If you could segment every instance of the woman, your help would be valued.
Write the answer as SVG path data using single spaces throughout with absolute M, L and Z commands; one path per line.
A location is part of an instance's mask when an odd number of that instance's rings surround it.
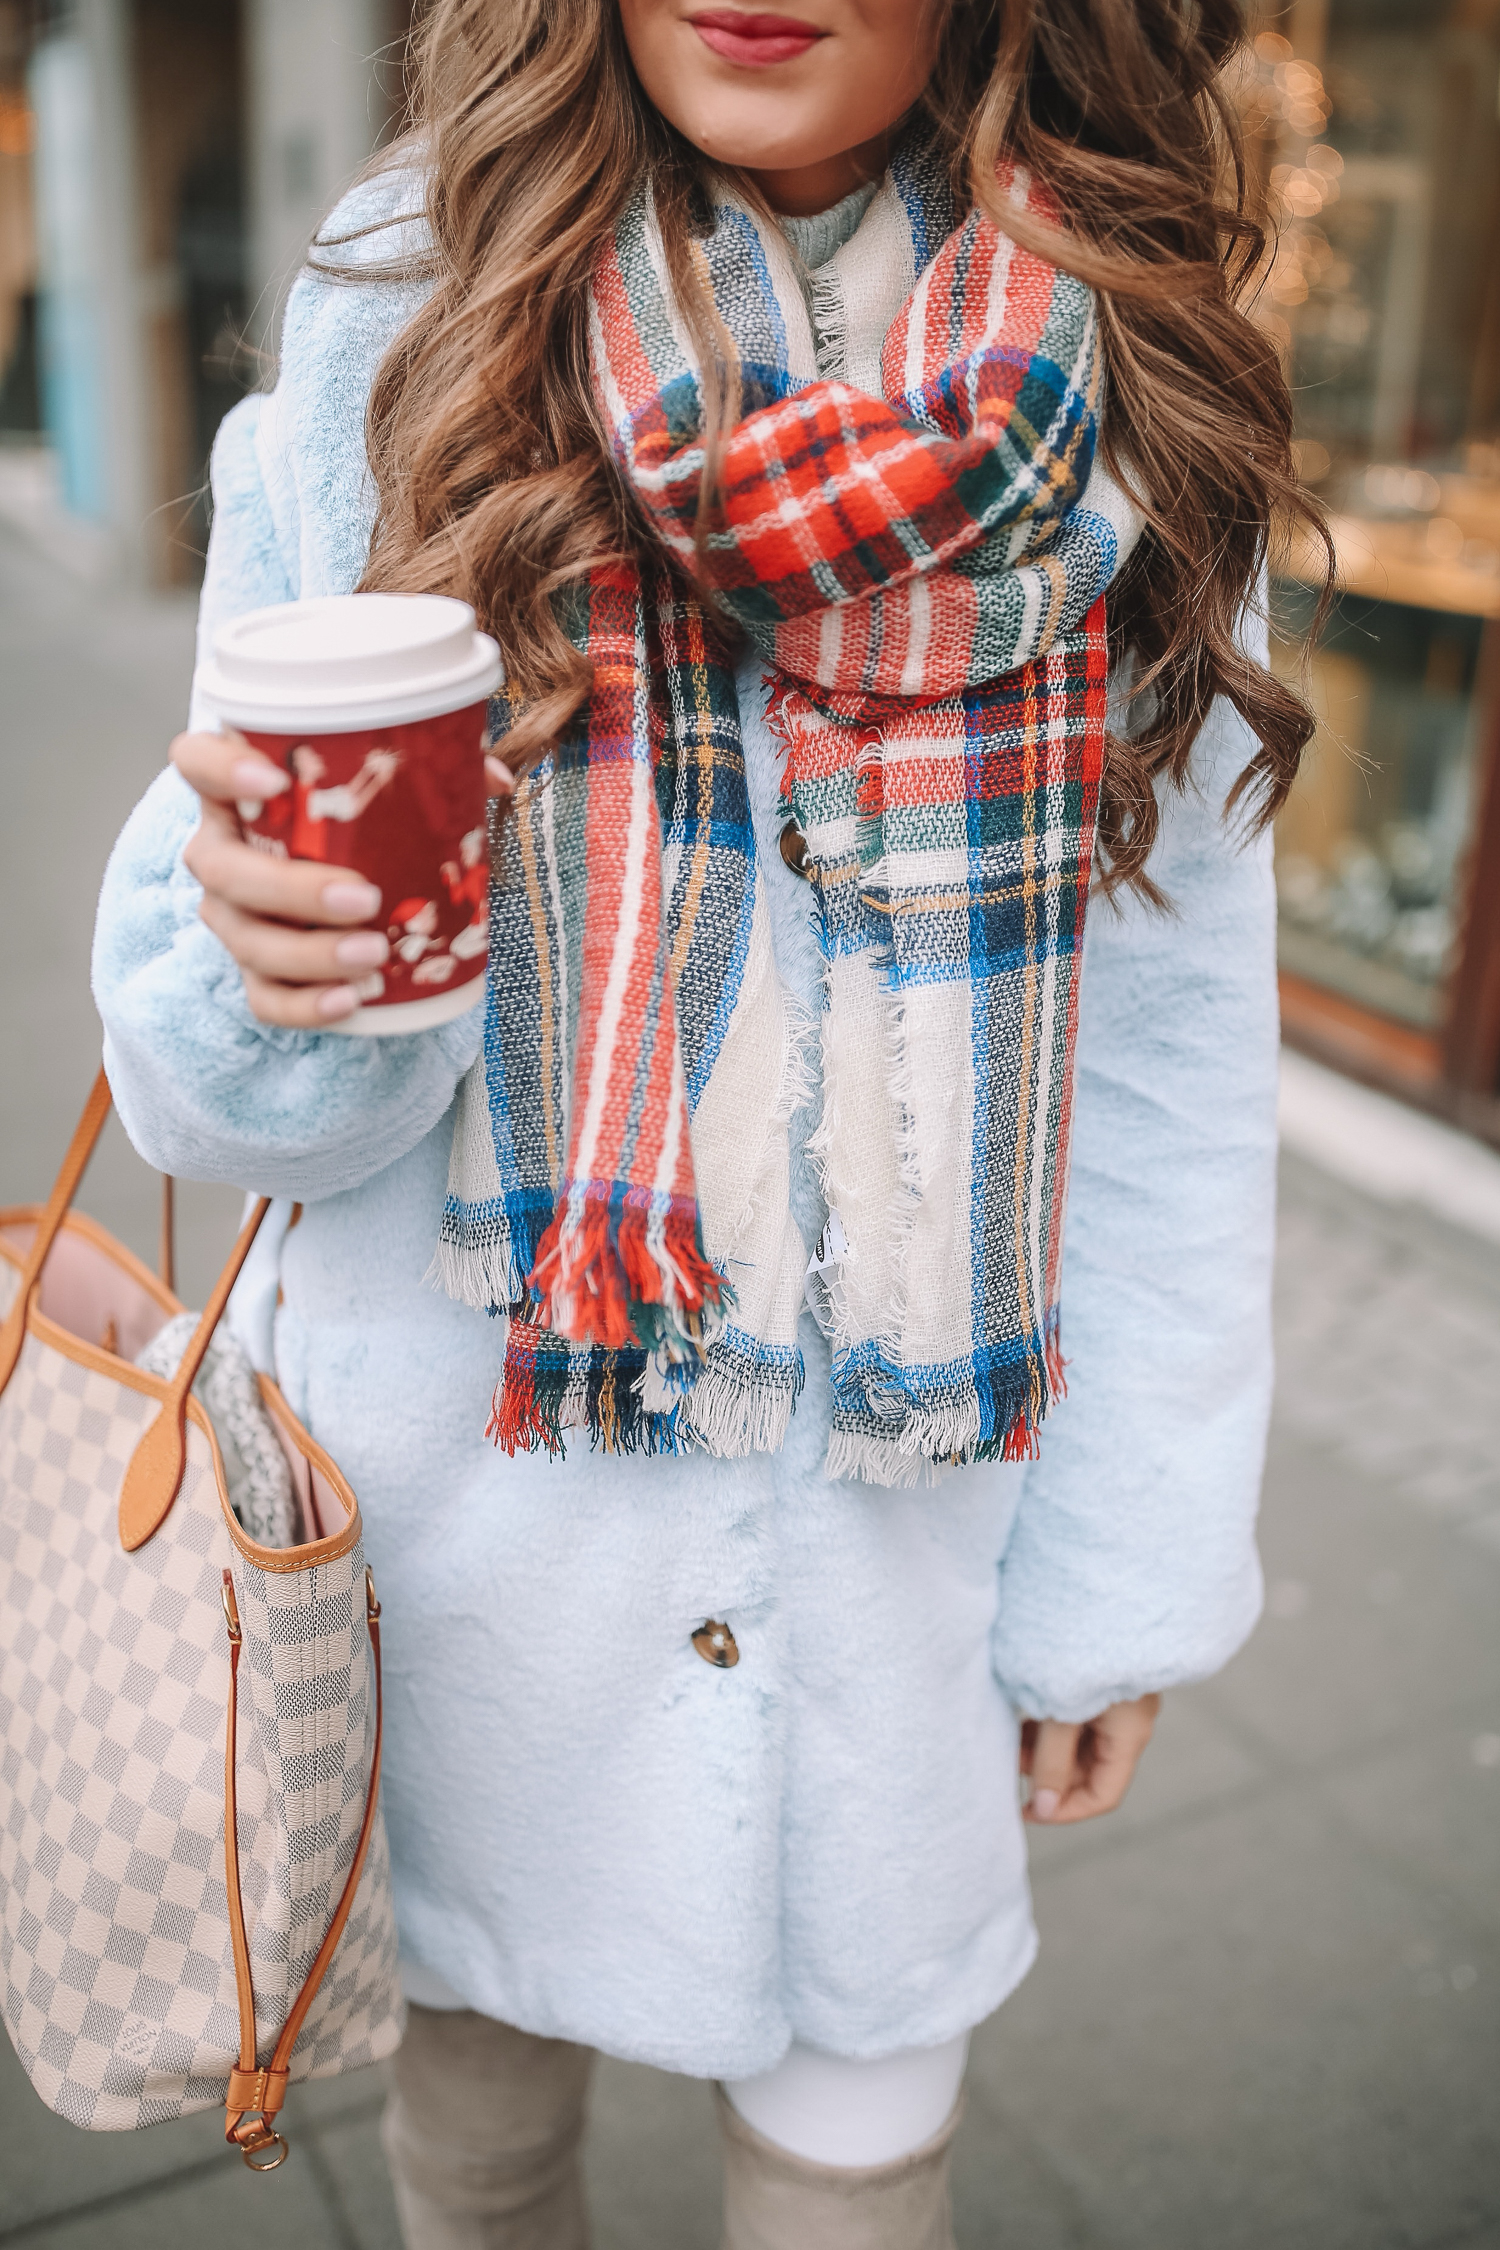
M 1119 1804 L 1166 1688 L 1219 1667 L 1250 1631 L 1261 1595 L 1252 1531 L 1266 1413 L 1276 1023 L 1267 820 L 1289 787 L 1310 721 L 1269 670 L 1253 603 L 1274 508 L 1297 509 L 1280 370 L 1242 308 L 1262 239 L 1224 187 L 1234 132 L 1216 88 L 1241 36 L 1233 0 L 808 0 L 797 18 L 649 0 L 437 0 L 421 34 L 413 132 L 336 215 L 290 302 L 277 389 L 240 405 L 219 433 L 202 633 L 258 604 L 365 587 L 461 593 L 500 640 L 507 665 L 487 1017 L 404 1038 L 328 1037 L 388 955 L 370 885 L 246 847 L 233 807 L 281 784 L 240 742 L 192 730 L 121 836 L 102 900 L 95 975 L 115 1096 L 134 1141 L 161 1168 L 298 1200 L 280 1251 L 274 1365 L 288 1396 L 358 1489 L 389 1626 L 387 1804 L 411 2015 L 386 2126 L 407 2241 L 577 2250 L 586 2234 L 575 2163 L 590 2049 L 721 2080 L 729 2250 L 941 2250 L 966 2041 L 1033 1959 L 1022 1822 L 1068 1823 Z M 525 853 L 624 774 L 628 817 L 595 820 L 587 861 L 640 817 L 655 1000 L 638 1052 L 691 1120 L 668 1192 L 577 1148 L 583 1046 L 624 1036 L 586 987 L 600 865 L 565 865 L 549 944 L 580 942 L 587 1037 L 523 1103 L 505 1092 L 535 1061 L 541 968 L 522 900 Z M 553 1103 L 570 1148 L 499 1173 Z M 1059 1265 L 1071 1396 L 1060 1396 Z

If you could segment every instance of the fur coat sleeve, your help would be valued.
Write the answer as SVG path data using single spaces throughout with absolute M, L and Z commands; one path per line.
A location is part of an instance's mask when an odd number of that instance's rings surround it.
M 1089 917 L 1080 1006 L 1073 1155 L 1061 1300 L 1069 1396 L 1045 1426 L 1004 1555 L 994 1654 L 999 1676 L 1022 1711 L 1081 1721 L 1112 1703 L 1217 1671 L 1251 1631 L 1262 1593 L 1254 1533 L 1271 1393 L 1270 1288 L 1274 1225 L 1278 1027 L 1271 839 L 1248 840 L 1221 816 L 1225 793 L 1254 747 L 1241 721 L 1220 703 L 1197 743 L 1190 792 L 1168 797 L 1151 871 L 1174 904 L 1166 917 L 1129 898 L 1115 911 L 1096 900 Z

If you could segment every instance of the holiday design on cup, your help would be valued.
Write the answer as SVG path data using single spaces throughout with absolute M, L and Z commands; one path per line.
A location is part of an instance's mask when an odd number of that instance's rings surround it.
M 289 777 L 285 792 L 237 805 L 247 842 L 273 856 L 317 861 L 352 870 L 378 887 L 384 904 L 371 925 L 384 931 L 391 949 L 388 963 L 356 984 L 362 1005 L 332 1029 L 360 1033 L 421 1029 L 459 1014 L 481 996 L 488 945 L 489 836 L 483 767 L 489 696 L 502 677 L 498 651 L 463 603 L 437 596 L 355 595 L 277 606 L 234 621 L 220 631 L 198 685 L 218 716 Z
M 353 781 L 326 788 L 319 786 L 329 772 L 325 761 L 311 744 L 303 743 L 290 750 L 290 765 L 296 781 L 291 795 L 273 800 L 272 805 L 290 808 L 289 835 L 278 831 L 273 813 L 270 825 L 266 825 L 266 805 L 260 800 L 240 799 L 236 807 L 254 845 L 273 856 L 329 859 L 337 855 L 321 847 L 328 842 L 322 831 L 328 822 L 350 823 L 359 818 L 378 791 L 392 779 L 400 764 L 400 752 L 386 745 L 368 752 Z

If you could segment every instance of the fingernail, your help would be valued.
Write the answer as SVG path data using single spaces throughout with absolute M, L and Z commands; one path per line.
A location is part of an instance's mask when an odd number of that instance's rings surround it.
M 360 931 L 338 940 L 335 949 L 335 958 L 341 967 L 367 970 L 382 966 L 389 958 L 390 946 L 385 936 L 375 931 Z
M 491 782 L 501 790 L 514 790 L 514 775 L 506 763 L 496 755 L 490 754 L 485 759 L 486 773 Z
M 378 911 L 381 903 L 381 892 L 369 883 L 336 881 L 326 885 L 322 893 L 322 903 L 328 912 L 341 918 L 357 921 L 368 920 Z
M 1061 1797 L 1059 1791 L 1043 1788 L 1035 1791 L 1032 1800 L 1032 1808 L 1036 1817 L 1043 1821 L 1050 1820 L 1055 1814 L 1061 1802 Z
M 231 770 L 231 782 L 238 797 L 265 799 L 283 793 L 289 785 L 289 777 L 267 761 L 259 758 L 247 758 L 236 761 Z
M 358 996 L 353 986 L 341 985 L 330 988 L 320 995 L 317 1004 L 317 1012 L 323 1019 L 330 1020 L 344 1017 L 353 1012 L 358 1003 Z

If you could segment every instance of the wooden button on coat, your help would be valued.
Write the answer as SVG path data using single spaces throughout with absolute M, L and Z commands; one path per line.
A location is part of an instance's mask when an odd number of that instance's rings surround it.
M 789 822 L 781 830 L 779 841 L 780 853 L 787 867 L 804 880 L 811 882 L 818 871 L 809 858 L 806 838 L 795 822 Z
M 739 1652 L 735 1638 L 727 1624 L 711 1619 L 692 1634 L 692 1642 L 696 1651 L 705 1661 L 718 1668 L 731 1668 L 739 1662 Z

